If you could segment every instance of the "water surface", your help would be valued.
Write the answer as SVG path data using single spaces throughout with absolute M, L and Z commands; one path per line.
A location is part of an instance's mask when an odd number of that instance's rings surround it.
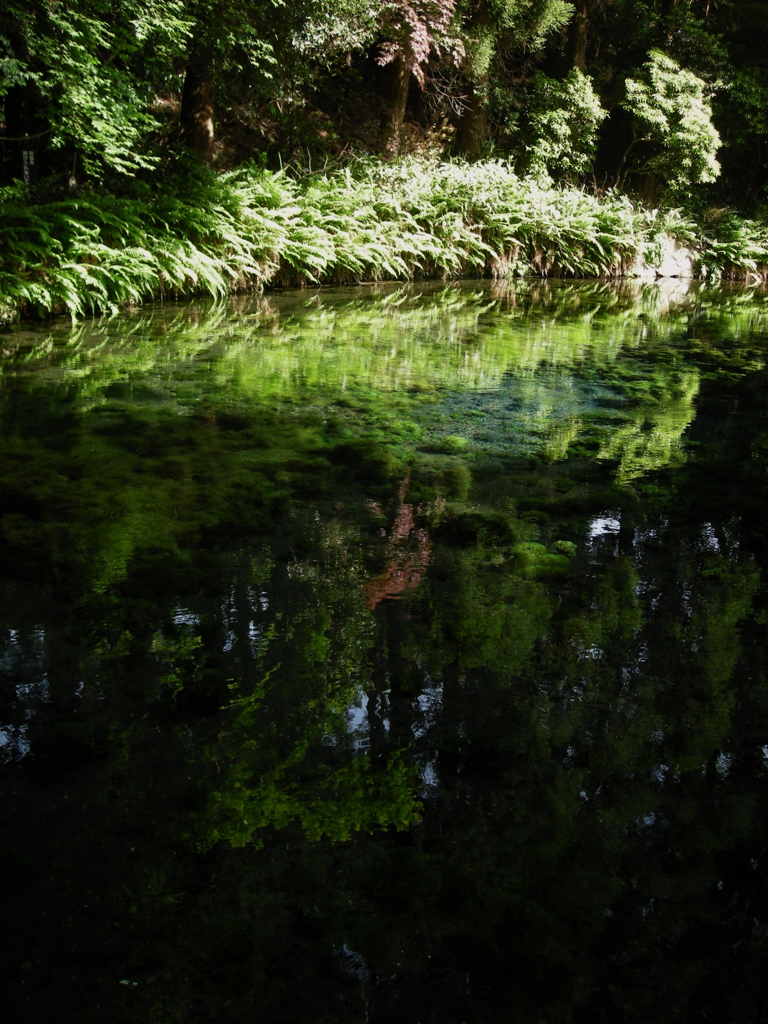
M 5 923 L 0 977 L 13 1021 L 236 1021 L 398 1024 L 720 1021 L 760 1022 L 765 1005 L 768 694 L 765 677 L 768 297 L 764 291 L 663 284 L 479 284 L 305 292 L 229 303 L 146 307 L 113 319 L 32 327 L 2 335 L 2 524 L 0 742 Z

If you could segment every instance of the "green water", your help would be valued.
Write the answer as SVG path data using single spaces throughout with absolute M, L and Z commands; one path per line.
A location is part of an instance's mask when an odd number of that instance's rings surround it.
M 768 294 L 671 284 L 483 284 L 302 292 L 216 305 L 145 307 L 117 318 L 3 333 L 1 394 L 0 753 L 3 1001 L 12 1021 L 103 1022 L 241 1021 L 288 1024 L 542 1024 L 764 1020 L 768 942 L 768 683 L 766 679 L 766 492 L 768 488 Z

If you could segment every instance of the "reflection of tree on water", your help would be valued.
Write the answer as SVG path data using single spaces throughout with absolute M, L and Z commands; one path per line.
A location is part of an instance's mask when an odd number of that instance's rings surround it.
M 374 609 L 379 602 L 385 599 L 395 599 L 416 589 L 428 565 L 432 545 L 427 529 L 416 525 L 413 505 L 405 502 L 411 475 L 407 474 L 398 489 L 398 497 L 394 520 L 386 544 L 386 565 L 383 571 L 363 585 L 363 591 L 368 609 Z M 385 513 L 380 503 L 370 502 L 369 509 L 376 516 L 381 517 Z
M 629 423 L 614 430 L 597 453 L 599 458 L 616 459 L 618 463 L 617 479 L 624 484 L 652 470 L 668 466 L 675 457 L 681 457 L 682 436 L 695 417 L 695 399 L 700 387 L 699 372 L 695 369 L 681 373 L 670 372 L 663 367 L 653 376 L 656 395 L 644 401 L 631 411 Z
M 6 783 L 25 795 L 24 810 L 6 821 L 2 865 L 14 882 L 10 962 L 37 960 L 34 990 L 20 987 L 17 967 L 3 982 L 16 1019 L 24 1020 L 33 990 L 41 1021 L 83 1019 L 77 976 L 87 977 L 115 1021 L 231 1018 L 285 1024 L 325 1017 L 348 1024 L 461 1020 L 481 1024 L 717 1020 L 756 1024 L 766 953 L 765 695 L 764 376 L 709 378 L 671 365 L 690 351 L 631 353 L 606 369 L 599 359 L 570 364 L 569 375 L 600 373 L 607 414 L 589 410 L 599 438 L 575 463 L 559 433 L 546 467 L 472 446 L 421 445 L 408 417 L 426 393 L 344 393 L 319 413 L 296 397 L 282 406 L 253 371 L 239 398 L 200 386 L 218 375 L 216 361 L 189 387 L 202 397 L 190 412 L 183 386 L 173 408 L 111 382 L 102 402 L 39 387 L 9 400 L 27 415 L 1 453 L 9 500 L 3 515 L 9 583 L 2 595 L 4 720 L 25 728 L 22 769 Z M 370 975 L 350 987 L 337 951 L 353 951 Z M 610 432 L 622 440 L 613 465 L 596 460 Z M 699 431 L 687 462 L 673 458 L 685 429 Z M 466 487 L 446 482 L 458 458 L 467 468 Z M 578 353 L 586 334 L 574 323 L 567 350 Z M 300 396 L 302 381 L 280 372 L 281 387 Z M 119 978 L 136 980 L 127 1003 Z

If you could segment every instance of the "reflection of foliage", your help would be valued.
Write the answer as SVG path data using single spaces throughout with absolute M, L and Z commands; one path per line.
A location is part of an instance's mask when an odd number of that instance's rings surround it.
M 173 699 L 180 693 L 184 686 L 184 677 L 186 672 L 195 658 L 195 653 L 202 645 L 202 640 L 200 636 L 192 636 L 187 633 L 181 635 L 177 638 L 168 637 L 158 632 L 154 636 L 150 648 L 151 654 L 155 656 L 161 668 L 159 683 L 166 691 L 168 697 Z
M 667 381 L 658 380 L 662 396 L 654 403 L 641 404 L 633 413 L 629 423 L 614 430 L 599 452 L 597 457 L 618 460 L 617 479 L 623 484 L 650 471 L 670 464 L 680 451 L 682 435 L 695 417 L 694 401 L 699 389 L 699 375 L 695 369 L 682 374 L 670 374 Z
M 431 541 L 426 527 L 416 527 L 413 505 L 404 501 L 411 478 L 407 475 L 400 487 L 398 495 L 399 500 L 394 521 L 387 542 L 386 564 L 384 570 L 363 585 L 367 608 L 372 609 L 382 600 L 396 598 L 417 588 L 429 562 L 431 547 Z M 370 510 L 381 517 L 382 509 L 373 502 Z
M 70 538 L 71 551 L 91 550 L 88 572 L 96 589 L 105 592 L 124 577 L 136 550 L 172 551 L 177 542 L 225 520 L 236 534 L 258 529 L 295 494 L 325 494 L 352 478 L 385 488 L 415 463 L 415 479 L 453 499 L 466 500 L 472 480 L 471 461 L 484 445 L 478 402 L 496 417 L 495 449 L 539 455 L 558 463 L 598 432 L 601 457 L 618 460 L 619 479 L 627 482 L 680 456 L 681 438 L 693 415 L 697 369 L 671 370 L 663 350 L 683 324 L 696 330 L 695 350 L 710 363 L 718 358 L 717 333 L 737 334 L 765 326 L 765 305 L 735 294 L 600 284 L 583 288 L 516 285 L 487 292 L 473 286 L 419 293 L 396 289 L 368 300 L 277 300 L 202 310 L 160 312 L 79 326 L 70 338 L 58 327 L 36 347 L 10 347 L 4 373 L 20 381 L 42 379 L 75 393 L 84 418 L 63 462 L 35 448 L 47 467 L 41 475 L 28 459 L 37 425 L 27 438 L 8 437 L 3 456 L 17 491 L 40 505 L 50 529 Z M 5 527 L 30 567 L 36 556 L 25 544 L 22 519 L 7 518 Z M 662 356 L 658 372 L 633 359 L 641 339 Z M 601 404 L 607 399 L 624 407 L 622 421 L 606 420 Z M 479 396 L 460 405 L 435 402 L 456 390 Z M 89 534 L 74 536 L 80 518 L 90 522 Z M 749 356 L 743 367 L 759 370 L 760 360 Z M 514 378 L 514 390 L 494 390 Z M 180 386 L 169 387 L 169 374 L 178 377 Z M 423 451 L 447 453 L 442 460 Z M 310 407 L 296 412 L 299 399 Z
M 263 842 L 259 831 L 271 826 L 280 830 L 295 820 L 299 822 L 307 838 L 318 841 L 323 835 L 337 842 L 348 840 L 354 831 L 372 832 L 392 826 L 403 830 L 419 819 L 419 804 L 414 795 L 416 778 L 414 770 L 396 752 L 385 765 L 374 765 L 370 757 L 361 755 L 340 766 L 315 771 L 310 777 L 294 770 L 292 764 L 270 771 L 256 781 L 233 783 L 227 790 L 214 790 L 209 797 L 209 808 L 204 835 L 199 841 L 204 848 L 224 839 L 234 847 L 250 844 L 259 847 Z
M 571 447 L 578 437 L 580 428 L 580 423 L 578 418 L 574 416 L 568 416 L 559 421 L 553 421 L 547 432 L 546 441 L 542 448 L 543 457 L 552 462 L 566 459 Z
M 753 922 L 761 884 L 748 863 L 763 845 L 764 637 L 764 302 L 741 295 L 597 286 L 410 292 L 341 308 L 335 298 L 284 300 L 205 315 L 172 311 L 83 327 L 73 343 L 16 349 L 3 382 L 6 577 L 1 591 L 3 727 L 31 746 L 35 771 L 11 777 L 53 814 L 9 816 L 9 848 L 47 850 L 55 836 L 65 887 L 49 865 L 13 898 L 24 939 L 42 925 L 69 951 L 73 926 L 89 948 L 80 968 L 102 978 L 113 961 L 99 943 L 109 933 L 137 1001 L 125 1019 L 200 1015 L 252 1020 L 256 1004 L 281 1022 L 311 1019 L 316 1007 L 360 992 L 360 1019 L 443 1016 L 496 1021 L 513 994 L 521 1019 L 620 1019 L 629 1003 L 664 1021 L 682 1020 L 703 989 L 722 1007 L 730 984 L 765 959 Z M 367 587 L 428 537 L 430 547 L 412 590 L 371 594 Z M 700 423 L 686 460 L 677 454 L 695 399 Z M 282 958 L 306 981 L 286 996 Z M 614 438 L 618 475 L 598 457 Z M 534 438 L 523 458 L 512 443 L 524 429 Z M 50 798 L 35 780 L 53 765 Z
M 532 370 L 543 363 L 576 364 L 588 353 L 609 361 L 620 348 L 672 337 L 692 316 L 703 329 L 741 331 L 759 329 L 766 324 L 766 308 L 758 293 L 730 293 L 668 281 L 649 286 L 634 282 L 558 285 L 521 282 L 497 283 L 490 293 L 471 284 L 439 289 L 384 289 L 380 291 L 346 291 L 305 299 L 236 300 L 229 306 L 196 306 L 135 312 L 115 320 L 90 321 L 71 330 L 65 324 L 44 332 L 38 346 L 19 348 L 15 359 L 4 359 L 4 373 L 49 366 L 53 350 L 58 358 L 46 375 L 78 383 L 79 394 L 103 402 L 104 392 L 136 372 L 167 403 L 184 403 L 184 389 L 171 398 L 166 387 L 167 375 L 210 354 L 224 383 L 278 397 L 292 393 L 297 384 L 340 386 L 364 376 L 376 388 L 421 388 L 457 382 L 475 387 L 493 385 L 506 370 Z M 15 353 L 14 336 L 5 336 L 4 347 Z M 199 398 L 200 390 L 189 393 L 189 401 Z M 196 387 L 193 375 L 186 388 Z
M 264 575 L 263 564 L 243 565 L 235 589 L 239 594 L 226 619 L 233 622 L 248 620 L 247 640 L 241 635 L 232 640 L 237 674 L 229 685 L 230 696 L 216 740 L 207 749 L 211 789 L 191 822 L 191 834 L 198 846 L 205 848 L 222 839 L 234 846 L 263 843 L 261 834 L 266 827 L 283 828 L 295 820 L 309 838 L 347 839 L 353 831 L 406 827 L 417 818 L 415 769 L 396 752 L 380 761 L 344 742 L 347 708 L 354 702 L 366 677 L 364 650 L 370 642 L 371 624 L 361 597 L 363 576 L 355 536 L 342 524 L 331 520 L 305 528 L 304 544 L 311 538 L 314 559 L 289 562 L 282 595 L 274 579 L 276 568 Z M 284 711 L 280 733 L 275 730 L 275 710 L 289 700 L 292 708 Z
M 455 522 L 447 521 L 443 530 L 465 541 L 460 548 L 444 547 L 435 553 L 435 582 L 430 596 L 431 618 L 428 665 L 432 671 L 439 671 L 455 660 L 464 670 L 483 665 L 512 674 L 520 671 L 530 655 L 533 645 L 548 621 L 551 609 L 539 583 L 532 582 L 540 571 L 546 576 L 550 558 L 556 560 L 558 572 L 569 559 L 561 555 L 549 555 L 530 542 L 512 544 L 509 564 L 499 549 L 500 540 L 508 545 L 518 536 L 533 532 L 522 523 L 489 522 L 491 534 L 478 534 L 474 546 L 465 543 L 483 521 L 460 519 Z

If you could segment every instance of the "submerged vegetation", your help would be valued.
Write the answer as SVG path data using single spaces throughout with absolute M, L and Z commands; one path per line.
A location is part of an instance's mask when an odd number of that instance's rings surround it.
M 84 1024 L 176 1021 L 525 1024 L 633 1019 L 679 1024 L 706 1002 L 711 1021 L 760 1022 L 768 935 L 761 919 L 765 879 L 752 866 L 766 848 L 765 534 L 768 306 L 765 290 L 686 282 L 501 280 L 326 290 L 138 307 L 121 316 L 27 324 L 7 333 L 0 391 L 3 574 L 0 590 L 0 792 L 8 809 L 0 852 L 9 879 L 1 953 L 11 1020 Z

